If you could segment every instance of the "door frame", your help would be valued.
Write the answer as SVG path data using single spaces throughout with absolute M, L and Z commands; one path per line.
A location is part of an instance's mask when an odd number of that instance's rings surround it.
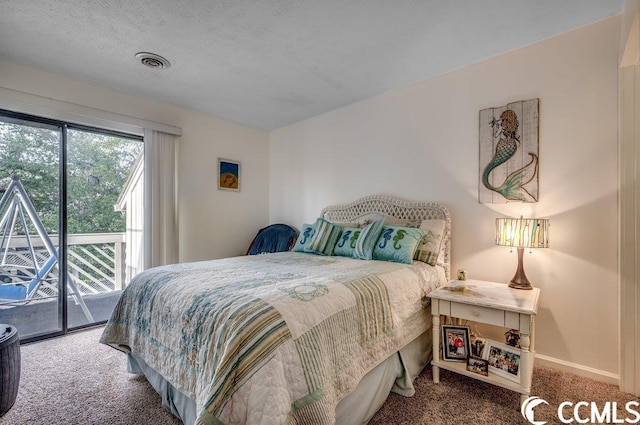
M 619 151 L 619 306 L 619 338 L 620 344 L 619 357 L 619 386 L 622 391 L 640 396 L 640 318 L 638 310 L 640 303 L 640 269 L 637 260 L 640 256 L 640 185 L 638 181 L 640 175 L 640 12 L 636 12 L 620 63 L 619 72 L 619 108 L 620 112 Z

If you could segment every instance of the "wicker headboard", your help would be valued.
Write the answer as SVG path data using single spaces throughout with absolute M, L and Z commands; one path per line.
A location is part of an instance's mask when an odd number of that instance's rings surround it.
M 344 222 L 391 217 L 402 220 L 444 219 L 446 223 L 442 249 L 444 256 L 443 264 L 447 279 L 450 279 L 451 233 L 451 219 L 448 209 L 442 204 L 431 202 L 422 202 L 410 201 L 387 195 L 373 195 L 360 199 L 348 204 L 334 205 L 324 208 L 321 213 L 321 217 L 327 220 L 337 222 Z

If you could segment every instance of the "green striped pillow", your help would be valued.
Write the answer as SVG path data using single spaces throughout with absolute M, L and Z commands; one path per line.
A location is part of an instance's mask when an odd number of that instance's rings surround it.
M 334 250 L 336 243 L 342 232 L 342 227 L 321 218 L 318 218 L 314 224 L 315 232 L 309 244 L 304 251 L 321 255 L 333 255 Z
M 356 243 L 355 258 L 366 260 L 371 260 L 373 256 L 373 251 L 376 243 L 382 231 L 384 224 L 384 218 L 370 224 L 362 230 Z

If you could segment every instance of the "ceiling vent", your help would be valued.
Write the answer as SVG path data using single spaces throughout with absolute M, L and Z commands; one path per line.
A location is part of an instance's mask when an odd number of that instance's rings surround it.
M 165 69 L 170 66 L 170 62 L 163 57 L 156 54 L 145 52 L 140 52 L 134 56 L 144 65 L 151 68 L 158 69 Z

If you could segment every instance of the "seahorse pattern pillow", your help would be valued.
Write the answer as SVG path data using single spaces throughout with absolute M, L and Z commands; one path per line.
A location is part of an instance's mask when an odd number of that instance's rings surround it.
M 384 226 L 375 246 L 373 252 L 373 260 L 380 260 L 411 264 L 414 258 L 414 254 L 418 246 L 421 242 L 425 234 L 423 230 L 416 228 L 412 228 L 400 226 Z
M 384 225 L 384 218 L 370 224 L 361 231 L 356 243 L 355 258 L 366 260 L 371 260 L 373 256 L 373 250 Z
M 334 250 L 336 243 L 342 232 L 342 227 L 321 218 L 318 218 L 314 224 L 315 233 L 313 235 L 311 241 L 304 251 L 321 255 L 333 255 Z
M 338 240 L 334 249 L 334 254 L 338 256 L 355 257 L 355 251 L 356 245 L 358 238 L 361 233 L 362 229 L 354 227 L 348 227 L 344 228 L 342 234 Z
M 304 223 L 302 227 L 296 243 L 291 251 L 300 252 L 305 252 L 305 248 L 308 247 L 315 232 L 314 225 Z
M 420 261 L 424 262 L 430 265 L 435 266 L 438 259 L 441 248 L 443 238 L 446 224 L 444 220 L 425 220 L 420 224 L 420 229 L 424 231 L 424 236 L 422 241 L 419 245 L 414 255 L 414 259 Z

